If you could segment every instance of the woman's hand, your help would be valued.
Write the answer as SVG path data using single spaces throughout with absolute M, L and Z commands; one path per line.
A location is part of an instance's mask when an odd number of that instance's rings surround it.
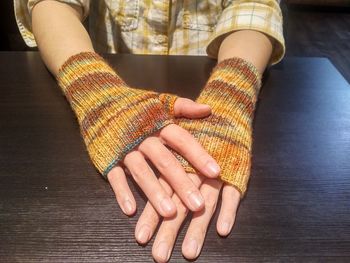
M 209 178 L 214 178 L 219 175 L 220 169 L 216 162 L 203 148 L 189 132 L 174 124 L 167 126 L 153 136 L 148 137 L 133 151 L 127 154 L 123 161 L 123 164 L 143 191 L 156 210 L 161 216 L 166 217 L 175 215 L 176 211 L 175 203 L 171 199 L 171 195 L 165 191 L 151 168 L 147 163 L 146 159 L 152 162 L 185 205 L 192 211 L 198 211 L 202 209 L 204 205 L 204 200 L 198 188 L 188 176 L 179 162 L 169 149 L 166 146 L 170 147 L 186 158 L 196 169 Z M 111 170 L 107 177 L 116 196 L 117 201 L 124 213 L 131 216 L 136 210 L 136 202 L 127 182 L 123 167 L 117 166 Z M 205 117 L 209 115 L 211 111 L 210 107 L 206 105 L 196 103 L 189 99 L 182 98 L 178 98 L 175 103 L 174 108 L 175 117 L 198 118 Z
M 199 254 L 202 248 L 209 223 L 216 209 L 217 203 L 221 188 L 222 190 L 222 200 L 221 207 L 216 227 L 217 231 L 220 236 L 227 236 L 230 232 L 234 224 L 237 210 L 240 199 L 240 193 L 232 186 L 224 183 L 219 179 L 211 179 L 193 174 L 189 174 L 189 176 L 196 186 L 200 187 L 200 191 L 205 201 L 205 209 L 194 213 L 182 245 L 182 254 L 188 259 L 195 259 Z M 177 214 L 170 218 L 164 218 L 160 226 L 152 248 L 152 255 L 156 262 L 165 262 L 169 260 L 179 230 L 189 211 L 180 199 L 176 193 L 173 193 L 172 199 L 177 208 Z M 145 244 L 151 239 L 161 219 L 160 215 L 157 212 L 152 206 L 148 201 L 137 223 L 135 230 L 135 237 L 138 243 Z M 167 184 L 163 177 L 158 179 L 168 194 L 172 193 L 171 187 Z

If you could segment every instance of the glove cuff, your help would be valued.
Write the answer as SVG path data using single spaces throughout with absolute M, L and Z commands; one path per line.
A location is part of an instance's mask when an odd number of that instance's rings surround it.
M 179 97 L 173 94 L 167 93 L 161 93 L 160 95 L 159 93 L 159 98 L 168 114 L 171 116 L 175 116 L 174 107 L 175 103 L 178 98 Z
M 69 58 L 62 66 L 57 77 L 58 83 L 68 100 L 78 119 L 80 126 L 81 133 L 92 161 L 101 174 L 107 176 L 108 172 L 132 150 L 142 142 L 145 138 L 173 122 L 172 119 L 163 108 L 157 93 L 130 88 L 104 60 L 104 59 L 97 54 L 92 52 L 83 52 Z

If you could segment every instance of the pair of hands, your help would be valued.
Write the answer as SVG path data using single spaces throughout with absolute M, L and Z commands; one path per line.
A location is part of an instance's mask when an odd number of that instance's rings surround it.
M 163 218 L 152 248 L 153 258 L 158 262 L 165 262 L 169 260 L 178 232 L 189 211 L 193 211 L 193 216 L 182 246 L 182 253 L 188 259 L 194 259 L 200 254 L 210 220 L 215 211 L 221 189 L 222 189 L 222 202 L 217 224 L 217 231 L 222 237 L 229 234 L 233 226 L 240 198 L 240 194 L 233 186 L 223 183 L 218 177 L 220 169 L 216 162 L 203 148 L 190 133 L 175 124 L 170 124 L 156 134 L 147 138 L 134 150 L 125 156 L 122 166 L 115 166 L 107 176 L 110 184 L 116 196 L 117 202 L 125 214 L 131 216 L 136 212 L 136 204 L 135 199 L 127 183 L 126 174 L 131 175 L 147 197 L 148 201 L 137 223 L 135 231 L 135 239 L 141 244 L 145 244 L 150 240 L 163 216 Z M 174 117 L 201 118 L 210 115 L 211 111 L 209 106 L 196 103 L 190 99 L 178 98 L 174 106 Z M 166 146 L 171 148 L 180 154 L 192 164 L 201 174 L 187 174 L 177 159 Z M 145 159 L 152 162 L 159 171 L 161 175 L 158 179 Z

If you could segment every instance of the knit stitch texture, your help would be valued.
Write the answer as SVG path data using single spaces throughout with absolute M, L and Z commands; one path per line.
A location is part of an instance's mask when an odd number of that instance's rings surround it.
M 241 194 L 242 199 L 246 191 L 250 173 L 251 163 L 252 135 L 252 122 L 256 103 L 261 84 L 261 77 L 254 65 L 240 58 L 230 58 L 221 62 L 214 68 L 210 77 L 201 93 L 196 101 L 211 106 L 212 114 L 206 118 L 193 120 L 184 118 L 177 119 L 177 124 L 189 131 L 218 163 L 221 169 L 220 178 L 224 181 L 234 186 Z M 177 157 L 185 168 L 188 173 L 196 173 L 193 167 L 183 158 L 179 155 L 175 153 Z
M 91 52 L 83 52 L 69 58 L 62 66 L 57 77 L 58 83 L 65 95 L 77 117 L 80 126 L 80 130 L 89 154 L 92 161 L 100 173 L 105 177 L 111 169 L 146 138 L 167 125 L 173 123 L 172 117 L 167 113 L 157 93 L 148 91 L 130 88 L 103 59 L 98 54 Z

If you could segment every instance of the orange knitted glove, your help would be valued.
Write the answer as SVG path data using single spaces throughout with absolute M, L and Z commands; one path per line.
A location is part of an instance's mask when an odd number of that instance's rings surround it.
M 142 142 L 145 138 L 173 122 L 172 117 L 165 111 L 157 93 L 130 88 L 100 56 L 92 52 L 84 52 L 73 56 L 68 59 L 61 68 L 57 77 L 59 85 L 65 94 L 78 119 L 80 126 L 81 133 L 85 143 L 91 159 L 98 170 L 106 177 L 109 172 L 117 163 L 123 159 L 125 155 Z
M 261 84 L 261 78 L 256 68 L 248 62 L 239 58 L 232 58 L 220 62 L 213 70 L 209 80 L 196 101 L 211 106 L 212 114 L 204 119 L 197 119 L 193 120 L 182 118 L 176 120 L 177 124 L 191 132 L 212 157 L 217 161 L 221 169 L 220 179 L 236 187 L 243 197 L 246 190 L 249 178 L 251 165 L 252 133 L 252 122 L 256 103 Z M 182 163 L 188 173 L 197 173 L 189 163 L 179 155 L 175 154 Z M 169 94 L 163 94 L 162 101 L 173 101 L 176 99 Z M 171 104 L 167 103 L 165 108 L 168 112 L 172 112 Z

